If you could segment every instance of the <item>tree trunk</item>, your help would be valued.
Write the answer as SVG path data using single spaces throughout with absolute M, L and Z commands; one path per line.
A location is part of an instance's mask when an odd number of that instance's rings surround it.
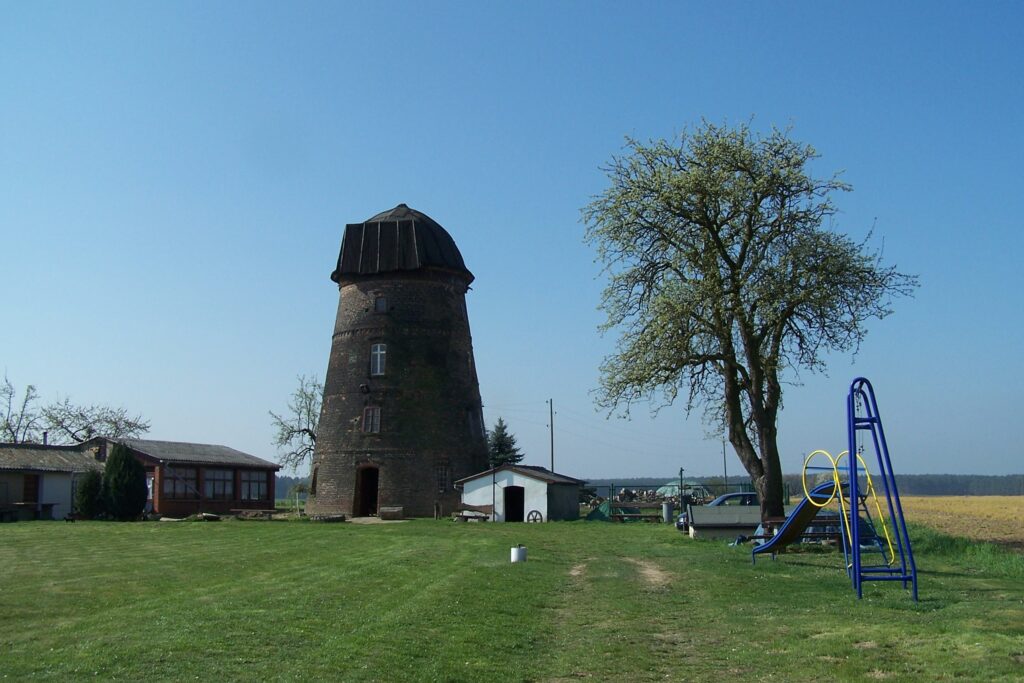
M 762 520 L 772 517 L 784 517 L 784 491 L 781 467 L 774 441 L 768 449 L 775 453 L 762 458 L 763 475 L 752 480 L 759 497 Z
M 774 410 L 766 412 L 766 417 L 763 424 L 757 424 L 758 436 L 763 474 L 762 488 L 758 489 L 762 518 L 784 516 L 784 489 L 780 458 L 777 443 L 776 415 Z

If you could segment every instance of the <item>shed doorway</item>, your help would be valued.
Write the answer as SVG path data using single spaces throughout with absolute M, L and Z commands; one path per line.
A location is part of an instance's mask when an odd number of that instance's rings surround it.
M 524 487 L 518 486 L 507 486 L 503 488 L 504 494 L 503 503 L 504 501 L 505 522 L 524 522 L 524 511 L 525 491 Z
M 378 507 L 379 469 L 375 467 L 365 467 L 357 470 L 356 487 L 356 496 L 354 508 L 354 516 L 361 517 L 377 515 Z

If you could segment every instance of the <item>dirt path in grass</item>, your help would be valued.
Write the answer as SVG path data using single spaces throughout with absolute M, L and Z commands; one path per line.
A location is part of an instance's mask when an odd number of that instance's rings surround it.
M 659 588 L 668 585 L 672 578 L 670 574 L 662 569 L 656 564 L 652 562 L 630 558 L 626 558 L 626 560 L 637 567 L 641 575 L 649 586 L 655 588 Z

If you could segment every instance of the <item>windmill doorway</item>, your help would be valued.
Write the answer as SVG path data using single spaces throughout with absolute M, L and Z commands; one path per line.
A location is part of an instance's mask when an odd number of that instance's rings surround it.
M 504 517 L 506 522 L 524 522 L 524 514 L 525 489 L 520 486 L 507 486 L 503 488 L 504 494 Z
M 378 508 L 379 471 L 377 467 L 365 467 L 357 470 L 356 485 L 356 492 L 354 510 L 354 516 L 361 517 L 377 515 Z

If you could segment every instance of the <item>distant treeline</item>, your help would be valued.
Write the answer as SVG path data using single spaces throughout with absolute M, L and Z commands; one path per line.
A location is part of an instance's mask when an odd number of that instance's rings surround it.
M 308 485 L 309 482 L 308 477 L 295 477 L 276 475 L 275 495 L 278 499 L 295 496 L 291 492 L 293 487 L 301 483 Z M 306 494 L 302 493 L 299 497 L 302 501 L 306 498 Z
M 1024 474 L 999 476 L 979 475 L 923 474 L 903 474 L 896 477 L 900 494 L 908 495 L 1024 495 Z M 643 478 L 593 479 L 587 480 L 587 487 L 610 487 L 630 489 L 655 488 L 669 482 L 679 480 L 670 476 L 663 478 Z M 802 490 L 801 476 L 797 474 L 783 475 L 792 495 L 799 495 Z M 724 483 L 723 477 L 686 477 L 687 481 L 695 480 L 717 488 Z M 729 477 L 730 488 L 742 483 L 749 483 L 749 479 L 738 477 Z

